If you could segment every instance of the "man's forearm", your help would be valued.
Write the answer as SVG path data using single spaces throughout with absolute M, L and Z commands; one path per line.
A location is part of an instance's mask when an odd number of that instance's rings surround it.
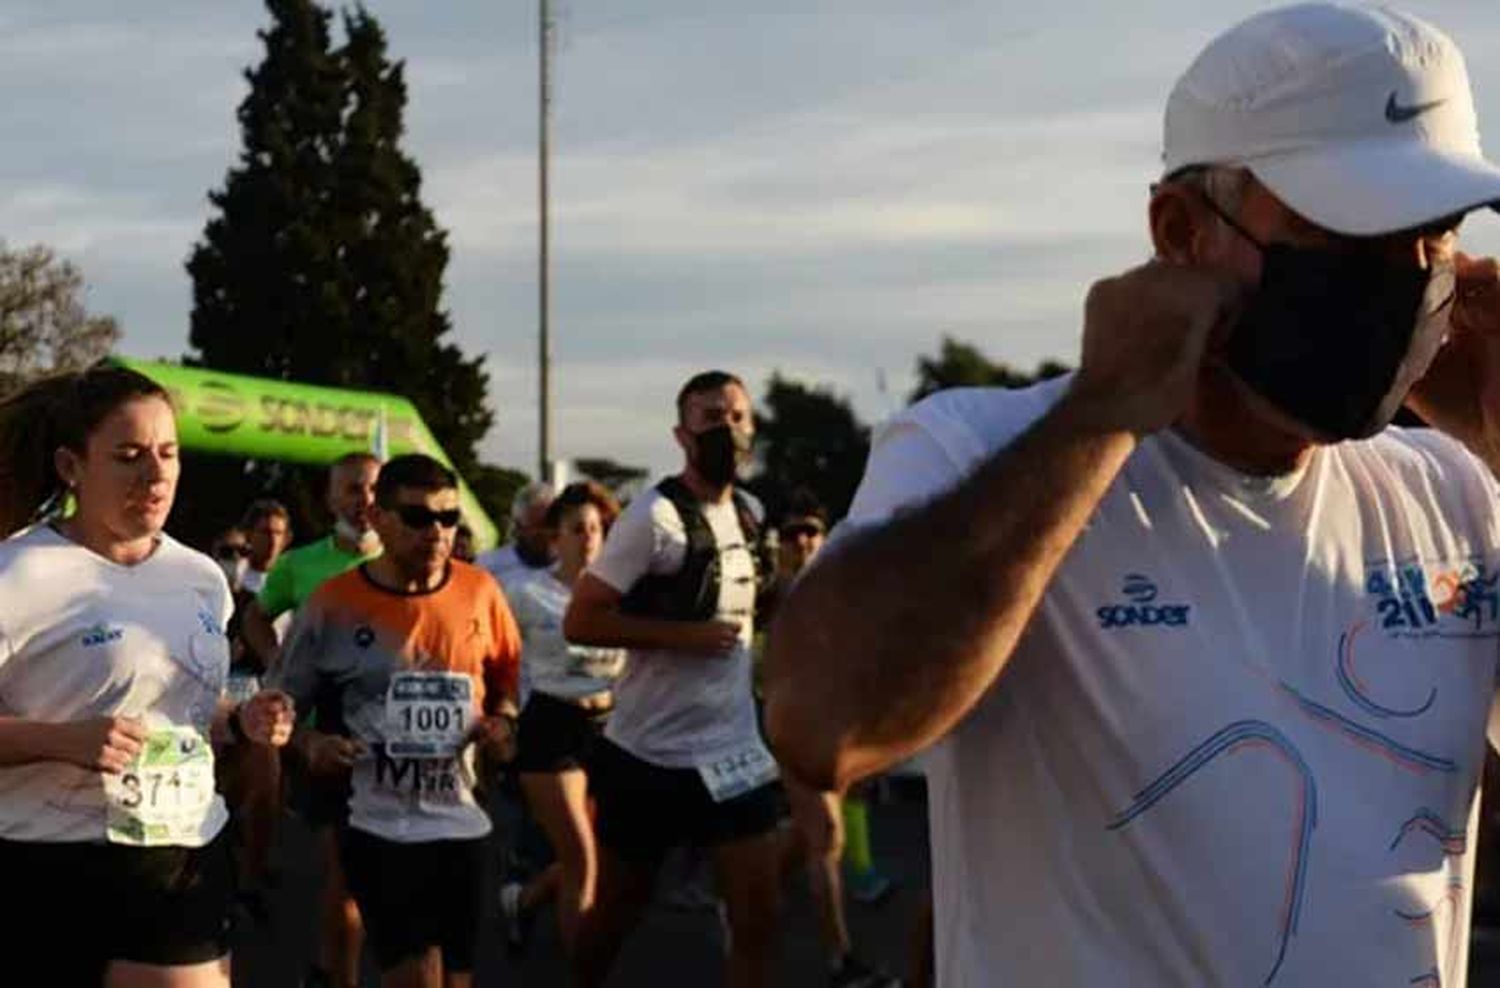
M 947 733 L 998 677 L 1055 571 L 1136 444 L 1132 433 L 1103 425 L 1092 404 L 1070 395 L 1032 428 L 952 491 L 830 551 L 793 589 L 771 630 L 767 663 L 767 724 L 781 760 L 819 789 L 841 789 L 851 781 L 901 760 Z
M 241 625 L 241 634 L 244 641 L 259 660 L 262 668 L 268 671 L 274 669 L 279 660 L 280 647 L 273 624 L 258 602 L 252 602 L 246 609 Z
M 564 628 L 565 639 L 575 644 L 603 648 L 612 648 L 691 651 L 697 646 L 691 636 L 694 629 L 703 623 L 643 617 L 623 613 L 616 608 L 596 606 L 576 612 L 571 609 L 565 617 Z

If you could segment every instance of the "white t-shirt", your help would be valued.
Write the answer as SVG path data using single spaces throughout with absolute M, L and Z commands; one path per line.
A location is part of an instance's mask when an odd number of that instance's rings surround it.
M 549 570 L 548 566 L 533 567 L 522 559 L 517 552 L 513 542 L 482 553 L 476 558 L 476 564 L 490 572 L 508 596 L 516 594 L 524 583 Z
M 154 555 L 132 567 L 115 564 L 44 526 L 31 527 L 0 544 L 0 715 L 49 722 L 63 722 L 119 715 L 145 718 L 149 727 L 193 727 L 206 737 L 227 677 L 230 655 L 224 632 L 232 605 L 226 578 L 216 562 L 164 535 Z M 103 775 L 68 763 L 51 761 L 0 768 L 0 838 L 42 842 L 104 841 L 107 827 Z M 192 847 L 209 842 L 228 818 L 222 798 L 215 796 Z
M 573 590 L 558 580 L 553 572 L 547 571 L 525 582 L 510 601 L 522 638 L 522 673 L 532 690 L 565 699 L 580 699 L 609 691 L 623 669 L 626 654 L 623 649 L 596 648 L 568 643 L 562 634 L 562 622 Z
M 641 759 L 669 768 L 692 768 L 761 745 L 752 696 L 751 657 L 755 595 L 755 562 L 732 501 L 702 506 L 719 547 L 721 572 L 717 619 L 741 624 L 740 642 L 726 655 L 712 655 L 666 650 L 629 650 L 625 670 L 615 687 L 615 708 L 605 732 L 608 738 Z M 588 571 L 624 595 L 647 574 L 671 574 L 680 571 L 688 548 L 683 521 L 673 504 L 653 488 L 635 499 L 613 525 L 601 552 Z
M 517 552 L 515 542 L 481 553 L 475 560 L 476 564 L 490 573 L 500 585 L 503 592 L 509 601 L 518 595 L 522 587 L 539 575 L 549 571 L 549 566 L 534 567 L 521 558 Z M 527 667 L 523 662 L 518 685 L 518 698 L 523 706 L 533 687 Z
M 938 984 L 944 988 L 1004 985 L 1121 986 L 1464 984 L 1478 787 L 1500 635 L 1499 540 L 1494 479 L 1476 459 L 1440 433 L 1392 429 L 1373 440 L 1321 448 L 1299 474 L 1269 479 L 1244 476 L 1214 461 L 1170 431 L 1146 439 L 1129 459 L 1056 575 L 1001 678 L 929 758 Z M 1068 384 L 1063 379 L 1021 392 L 971 389 L 942 393 L 899 415 L 881 431 L 843 537 L 949 488 L 1044 414 Z

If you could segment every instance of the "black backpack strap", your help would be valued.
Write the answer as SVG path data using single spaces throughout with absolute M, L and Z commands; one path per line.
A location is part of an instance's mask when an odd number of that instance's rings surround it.
M 675 574 L 649 574 L 638 581 L 622 601 L 622 608 L 626 613 L 675 620 L 708 620 L 716 613 L 718 604 L 719 566 L 718 548 L 712 529 L 695 496 L 678 477 L 668 477 L 655 486 L 657 493 L 672 504 L 683 523 L 686 542 L 683 564 Z
M 771 556 L 765 541 L 764 527 L 756 504 L 748 492 L 736 487 L 733 491 L 733 502 L 746 546 L 754 563 L 756 586 L 756 623 L 760 626 L 762 610 L 770 608 L 775 579 L 775 561 Z

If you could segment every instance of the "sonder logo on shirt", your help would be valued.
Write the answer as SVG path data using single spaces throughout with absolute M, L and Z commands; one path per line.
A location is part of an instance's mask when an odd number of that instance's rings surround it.
M 124 634 L 123 627 L 111 627 L 105 623 L 101 622 L 87 629 L 81 639 L 81 645 L 86 648 L 98 647 L 122 639 Z
M 1150 578 L 1137 572 L 1124 576 L 1121 592 L 1126 602 L 1102 606 L 1096 612 L 1102 629 L 1117 629 L 1137 626 L 1150 627 L 1183 627 L 1188 624 L 1190 605 L 1156 603 L 1159 589 Z

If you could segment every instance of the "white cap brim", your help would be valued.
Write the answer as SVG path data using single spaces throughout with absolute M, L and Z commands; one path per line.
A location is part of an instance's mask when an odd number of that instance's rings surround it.
M 1500 207 L 1500 168 L 1481 157 L 1444 152 L 1418 142 L 1408 141 L 1365 141 L 1267 156 L 1241 162 L 1281 201 L 1307 219 L 1333 232 L 1355 236 L 1379 235 L 1423 226 L 1437 220 L 1487 206 Z

